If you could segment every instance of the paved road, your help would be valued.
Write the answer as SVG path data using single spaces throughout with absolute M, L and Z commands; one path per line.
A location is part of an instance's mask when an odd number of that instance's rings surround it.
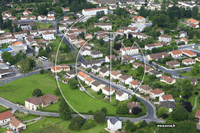
M 147 115 L 141 118 L 140 119 L 140 120 L 144 120 L 153 121 L 161 122 L 162 121 L 158 119 L 155 113 L 156 113 L 156 111 L 154 105 L 148 101 L 147 101 L 144 99 L 140 97 L 137 98 L 146 105 L 147 109 Z M 82 70 L 78 68 L 77 69 L 86 73 L 91 77 L 96 80 L 101 82 L 107 85 L 112 87 L 113 88 L 117 90 L 122 90 L 130 95 L 131 95 L 135 94 L 125 88 L 124 86 L 110 82 L 109 80 L 103 78 L 99 78 L 99 77 L 92 75 L 94 74 L 87 73 L 87 72 Z

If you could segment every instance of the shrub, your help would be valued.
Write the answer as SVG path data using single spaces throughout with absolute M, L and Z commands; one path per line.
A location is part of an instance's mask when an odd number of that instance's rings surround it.
M 195 95 L 198 95 L 200 93 L 196 92 L 195 91 Z

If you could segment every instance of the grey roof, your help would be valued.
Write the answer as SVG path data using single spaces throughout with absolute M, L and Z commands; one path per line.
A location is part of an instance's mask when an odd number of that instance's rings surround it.
M 16 25 L 14 24 L 19 25 L 20 24 L 21 25 L 25 25 L 29 24 L 31 27 L 34 26 L 38 26 L 36 22 L 34 21 L 21 21 L 23 20 L 20 21 L 16 20 L 12 20 L 12 26 Z
M 155 70 L 151 70 L 151 71 L 148 72 L 151 73 L 155 75 L 161 74 L 162 73 Z
M 76 74 L 76 71 L 74 70 L 70 70 L 72 71 L 65 72 L 69 75 L 73 75 Z M 77 73 L 79 72 L 77 69 Z
M 98 3 L 103 4 L 116 4 L 116 2 L 120 2 L 120 0 L 98 0 Z
M 91 54 L 94 55 L 98 55 L 103 53 L 99 51 L 98 51 L 92 51 Z
M 96 60 L 87 60 L 89 61 L 81 62 L 81 63 L 85 65 L 93 64 L 100 63 L 100 61 Z
M 108 69 L 102 68 L 101 67 L 100 72 L 105 73 L 109 70 L 106 70 Z
M 10 73 L 14 72 L 12 70 L 8 69 L 0 69 L 0 74 Z
M 95 65 L 94 66 L 93 64 L 92 69 L 97 70 L 99 67 Z
M 123 95 L 124 92 L 122 90 L 118 90 L 120 91 L 117 91 L 116 95 L 120 95 L 119 96 Z
M 55 14 L 55 12 L 53 11 L 49 11 L 48 14 Z
M 97 87 L 98 86 L 102 84 L 102 83 L 98 81 L 95 81 L 91 84 Z
M 119 121 L 121 121 L 119 117 L 117 116 L 110 118 L 109 119 L 112 124 L 114 124 Z
M 164 102 L 159 102 L 161 103 L 161 107 L 173 108 L 177 107 L 175 105 L 175 102 L 173 101 L 162 101 Z

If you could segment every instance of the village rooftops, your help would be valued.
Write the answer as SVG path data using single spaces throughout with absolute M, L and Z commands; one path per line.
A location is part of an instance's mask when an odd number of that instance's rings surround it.
M 121 96 L 125 93 L 121 90 L 120 90 L 116 92 L 116 95 Z
M 167 57 L 170 55 L 166 52 L 162 52 L 160 53 L 152 54 L 148 55 L 153 59 L 155 59 Z
M 35 105 L 43 104 L 46 105 L 52 103 L 50 102 L 58 101 L 60 98 L 52 94 L 48 94 L 41 96 L 37 98 L 38 97 L 32 97 L 24 100 Z
M 116 76 L 120 74 L 119 72 L 118 74 L 118 72 L 114 70 L 110 73 L 115 76 Z
M 21 123 L 24 124 L 23 122 L 14 117 L 13 119 L 12 117 L 12 121 L 11 119 L 10 124 L 12 124 L 12 127 L 13 125 L 16 129 Z
M 182 62 L 195 62 L 197 61 L 191 58 L 186 59 L 182 60 Z
M 102 83 L 98 81 L 95 81 L 91 84 L 97 87 L 102 84 Z
M 167 38 L 171 38 L 171 36 L 165 35 L 160 35 L 159 37 Z
M 136 79 L 137 80 L 134 80 L 130 82 L 129 83 L 133 85 L 139 85 L 140 83 L 140 81 Z
M 179 50 L 173 50 L 175 51 L 171 51 L 171 53 L 174 55 L 178 55 L 183 53 Z
M 125 80 L 126 80 L 131 77 L 133 76 L 130 75 L 122 75 L 118 78 Z
M 109 69 L 101 68 L 99 71 L 103 73 L 106 73 L 108 70 Z
M 135 107 L 141 108 L 141 106 L 139 102 L 132 102 L 128 103 L 128 105 L 129 109 L 133 109 Z
M 122 51 L 126 51 L 131 50 L 138 49 L 138 48 L 134 46 L 132 47 L 128 47 L 119 49 Z
M 81 71 L 77 74 L 80 76 L 84 78 L 88 75 Z
M 115 89 L 109 86 L 107 86 L 103 88 L 104 90 L 108 92 L 115 91 Z
M 181 63 L 175 60 L 174 61 L 170 61 L 166 62 L 166 64 L 171 65 L 172 65 L 180 64 Z
M 168 100 L 173 99 L 173 96 L 170 94 L 166 95 L 163 95 L 162 98 L 164 100 Z
M 96 10 L 107 9 L 107 7 L 100 7 L 102 8 L 98 8 L 86 9 L 82 9 L 85 11 L 91 11 Z
M 144 90 L 151 90 L 152 88 L 147 85 L 143 85 L 139 87 L 142 88 Z
M 165 92 L 163 91 L 161 91 L 163 90 L 156 88 L 158 89 L 151 90 L 150 92 L 154 94 L 160 94 Z
M 0 120 L 3 120 L 13 117 L 12 111 L 11 110 L 4 112 L 0 113 Z

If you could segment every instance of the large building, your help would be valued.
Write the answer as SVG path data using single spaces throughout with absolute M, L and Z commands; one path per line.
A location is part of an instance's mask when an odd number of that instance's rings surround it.
M 91 15 L 96 15 L 97 11 L 98 12 L 104 11 L 104 14 L 108 14 L 108 10 L 107 7 L 103 7 L 99 8 L 95 8 L 89 9 L 84 9 L 83 8 L 82 13 L 84 16 Z

